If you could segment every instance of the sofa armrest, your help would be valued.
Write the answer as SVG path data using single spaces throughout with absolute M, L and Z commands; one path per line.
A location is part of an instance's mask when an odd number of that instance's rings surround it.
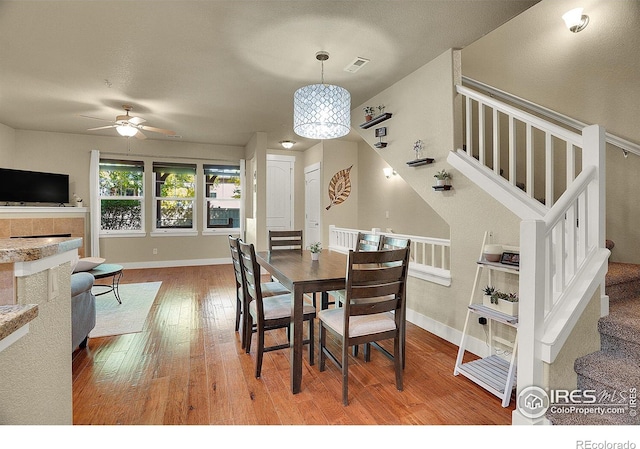
M 93 275 L 87 272 L 79 272 L 71 275 L 71 296 L 73 297 L 92 288 L 94 283 L 94 279 Z

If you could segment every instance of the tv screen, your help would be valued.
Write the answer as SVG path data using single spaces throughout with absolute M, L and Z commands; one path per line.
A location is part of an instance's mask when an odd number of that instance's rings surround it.
M 55 203 L 60 204 L 69 202 L 69 175 L 65 174 L 49 173 L 18 170 L 0 168 L 0 202 L 41 203 Z

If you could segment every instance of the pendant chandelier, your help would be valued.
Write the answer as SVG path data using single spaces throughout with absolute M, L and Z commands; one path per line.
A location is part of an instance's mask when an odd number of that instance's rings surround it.
M 321 51 L 316 54 L 316 59 L 322 62 L 322 75 L 321 84 L 308 85 L 297 90 L 294 95 L 294 132 L 303 137 L 314 139 L 330 139 L 337 138 L 347 135 L 350 131 L 350 93 L 344 88 L 334 85 L 324 84 L 324 61 L 328 60 L 329 56 L 327 52 Z

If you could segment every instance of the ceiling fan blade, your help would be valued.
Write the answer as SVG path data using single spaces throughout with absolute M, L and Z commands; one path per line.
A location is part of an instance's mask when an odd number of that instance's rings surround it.
M 146 122 L 146 120 L 140 117 L 136 117 L 134 116 L 128 119 L 128 122 L 135 125 L 139 125 L 145 122 Z
M 135 135 L 136 138 L 142 140 L 146 139 L 147 138 L 139 129 L 138 131 Z
M 109 125 L 105 126 L 99 127 L 87 129 L 87 131 L 92 131 L 104 129 L 114 128 L 118 125 Z
M 113 123 L 113 121 L 111 120 L 90 116 L 84 115 L 78 115 L 81 117 L 95 120 L 99 120 L 101 121 Z
M 176 135 L 175 131 L 167 130 L 149 126 L 143 126 L 145 125 L 138 127 L 141 129 L 148 131 L 160 133 L 167 135 Z

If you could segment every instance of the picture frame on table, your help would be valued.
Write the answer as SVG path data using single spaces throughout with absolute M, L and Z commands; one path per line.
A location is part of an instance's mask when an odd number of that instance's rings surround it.
M 500 263 L 507 265 L 515 266 L 519 266 L 519 253 L 511 252 L 503 252 L 501 256 Z

